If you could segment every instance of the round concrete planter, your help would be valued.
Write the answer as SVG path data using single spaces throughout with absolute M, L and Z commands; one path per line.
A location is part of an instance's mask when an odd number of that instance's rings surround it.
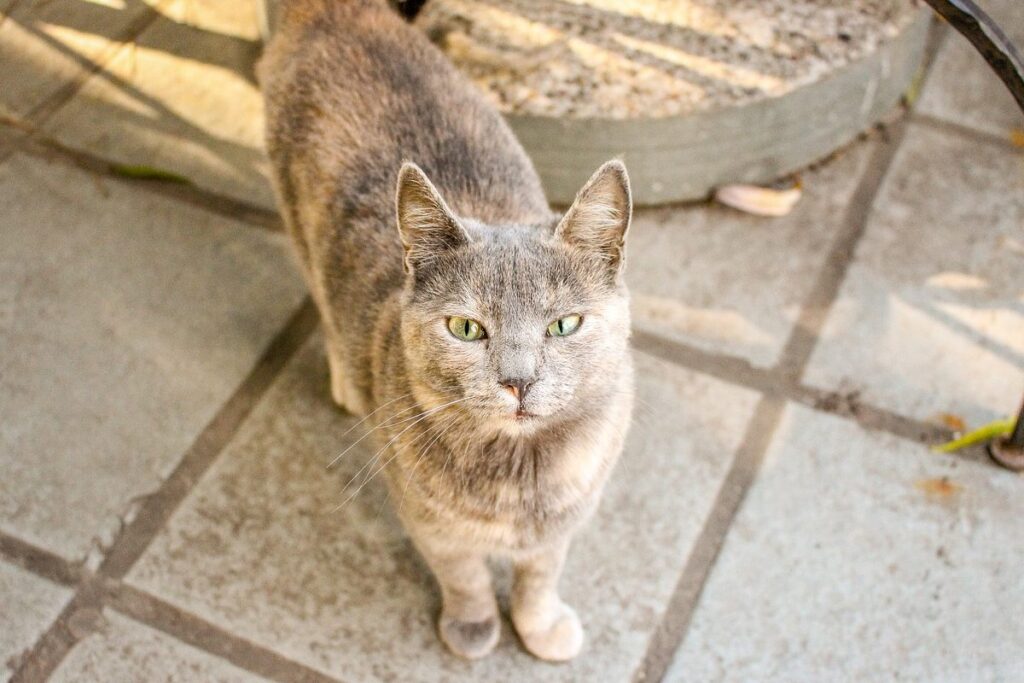
M 551 202 L 566 205 L 599 164 L 613 157 L 622 158 L 629 169 L 636 204 L 652 205 L 705 198 L 717 186 L 733 183 L 768 183 L 828 156 L 880 120 L 895 107 L 920 71 L 931 12 L 923 8 L 900 34 L 869 55 L 844 66 L 814 82 L 777 97 L 675 117 L 640 119 L 598 119 L 560 118 L 509 114 L 506 118 L 535 163 Z M 276 0 L 259 0 L 264 17 L 272 17 Z M 265 36 L 270 30 L 269 22 L 264 22 Z
M 512 115 L 506 117 L 535 163 L 551 202 L 567 204 L 594 170 L 607 159 L 619 156 L 629 168 L 635 201 L 643 206 L 704 198 L 717 186 L 732 183 L 768 183 L 821 159 L 847 143 L 893 110 L 921 70 L 930 12 L 922 10 L 901 34 L 862 60 L 847 65 L 817 81 L 780 96 L 740 106 L 716 109 L 686 116 L 655 119 L 565 119 Z

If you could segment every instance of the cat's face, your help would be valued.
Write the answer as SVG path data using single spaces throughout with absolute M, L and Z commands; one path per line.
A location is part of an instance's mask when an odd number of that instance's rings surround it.
M 622 165 L 610 164 L 598 172 L 563 219 L 545 226 L 487 226 L 453 216 L 417 168 L 400 175 L 399 215 L 409 274 L 402 314 L 403 345 L 411 376 L 433 407 L 450 401 L 483 419 L 522 429 L 588 410 L 596 401 L 608 401 L 616 390 L 608 378 L 617 376 L 626 358 L 629 333 L 628 299 L 621 277 L 623 240 L 630 214 L 628 186 Z M 413 185 L 403 204 L 402 183 Z

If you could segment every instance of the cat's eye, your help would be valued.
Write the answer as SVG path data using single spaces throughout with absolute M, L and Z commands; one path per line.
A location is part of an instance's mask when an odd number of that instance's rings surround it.
M 582 321 L 582 317 L 577 314 L 573 314 L 554 321 L 548 326 L 547 331 L 550 336 L 562 337 L 570 335 L 578 330 Z
M 486 337 L 486 332 L 479 322 L 470 319 L 454 316 L 448 319 L 448 330 L 457 338 L 464 341 L 476 341 Z

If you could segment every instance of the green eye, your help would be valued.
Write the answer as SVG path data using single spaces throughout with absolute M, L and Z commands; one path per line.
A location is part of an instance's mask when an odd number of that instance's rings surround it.
M 582 318 L 580 315 L 574 314 L 559 319 L 553 322 L 548 326 L 547 331 L 550 336 L 556 336 L 561 337 L 568 336 L 577 331 L 581 324 Z
M 486 334 L 482 326 L 476 321 L 466 318 L 452 316 L 448 321 L 448 328 L 453 335 L 457 338 L 464 341 L 475 341 L 484 338 Z

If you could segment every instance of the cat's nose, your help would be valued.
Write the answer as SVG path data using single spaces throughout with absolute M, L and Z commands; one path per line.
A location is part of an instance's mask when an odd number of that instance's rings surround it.
M 501 379 L 500 382 L 521 404 L 525 399 L 530 388 L 534 383 L 535 380 L 522 378 Z

